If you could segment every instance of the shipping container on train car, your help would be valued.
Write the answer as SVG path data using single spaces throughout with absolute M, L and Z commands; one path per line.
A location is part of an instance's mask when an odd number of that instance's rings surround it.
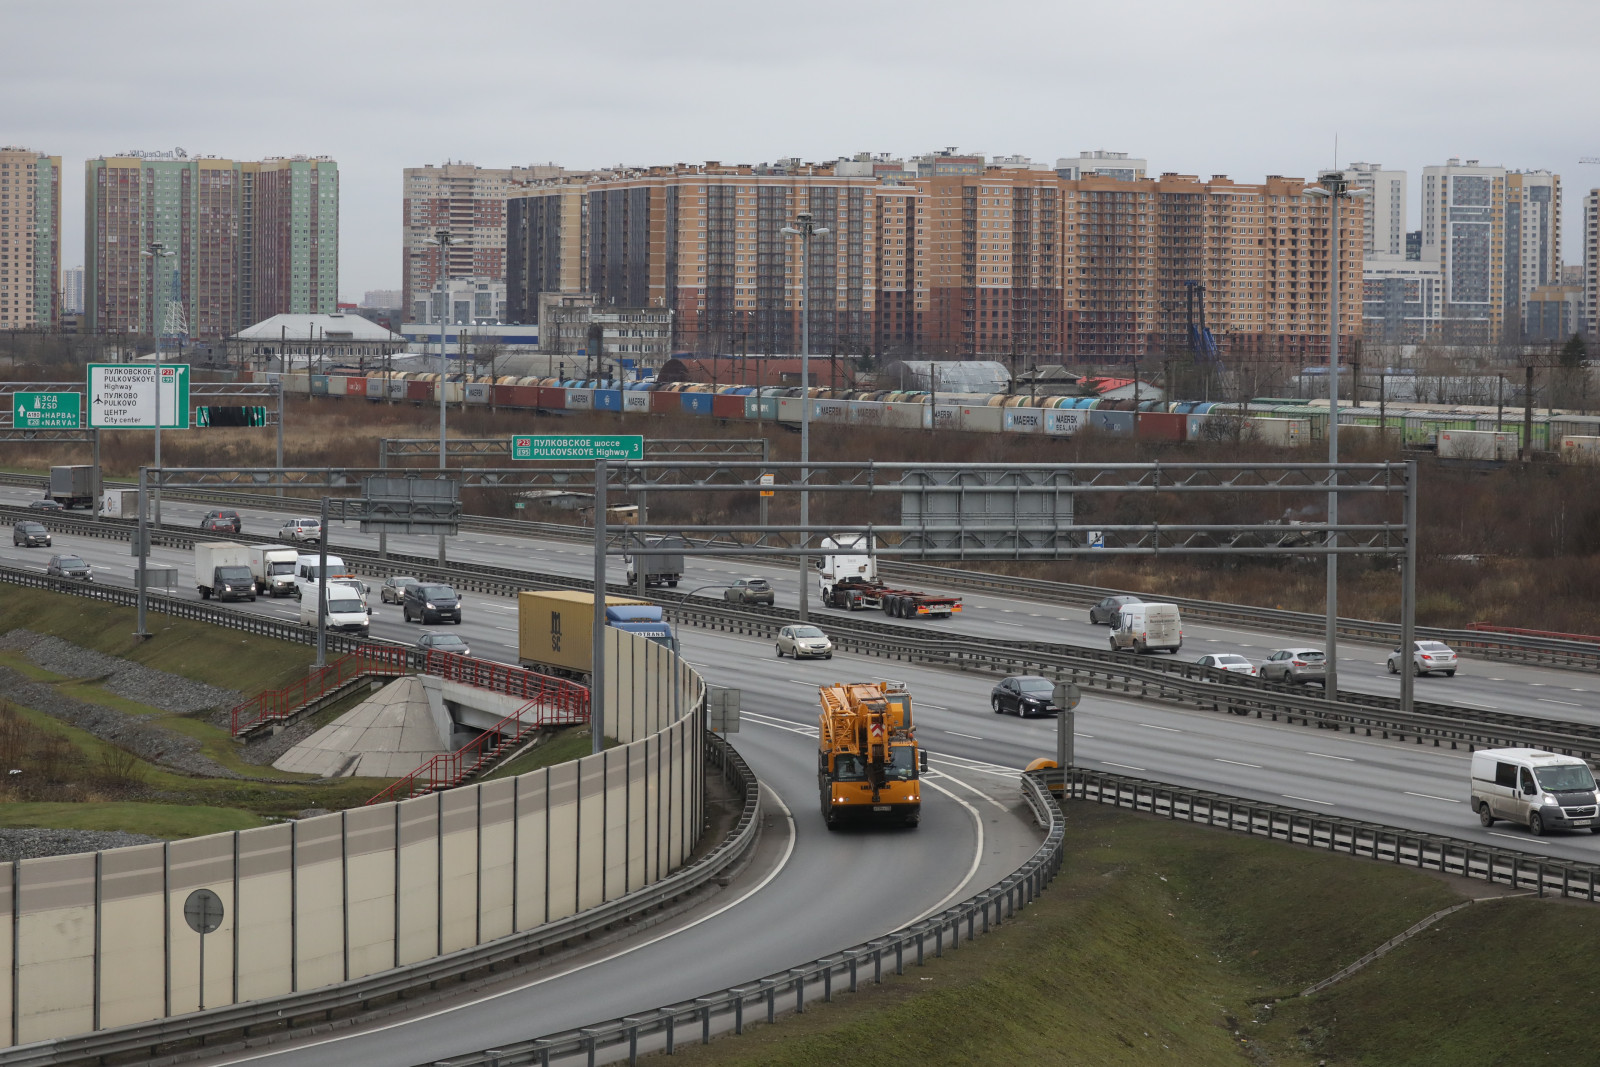
M 329 376 L 325 374 L 313 374 L 311 380 L 311 391 L 312 395 L 321 396 L 325 396 L 329 394 Z
M 802 420 L 803 405 L 809 401 L 799 396 L 780 396 L 776 398 L 777 420 L 781 422 L 799 424 Z
M 598 387 L 593 392 L 593 409 L 598 411 L 621 412 L 623 394 L 621 388 L 613 388 Z
M 1130 411 L 1113 410 L 1101 405 L 1089 412 L 1086 428 L 1101 433 L 1131 436 L 1134 428 L 1134 413 Z
M 746 396 L 725 393 L 712 394 L 711 401 L 711 414 L 720 419 L 744 419 Z
M 912 429 L 922 429 L 925 424 L 927 405 L 918 401 L 903 401 L 899 402 L 886 402 L 885 407 L 885 424 L 891 428 Z
M 623 406 L 625 411 L 636 414 L 646 414 L 650 411 L 651 395 L 650 390 L 634 387 L 630 387 L 622 393 Z
M 655 414 L 665 414 L 680 413 L 682 409 L 682 403 L 678 394 L 664 387 L 650 392 L 649 411 Z
M 433 390 L 435 374 L 416 374 L 407 378 L 404 382 L 404 399 L 420 402 L 433 399 L 434 395 Z
M 1251 416 L 1242 421 L 1241 432 L 1242 439 L 1278 446 L 1297 446 L 1309 444 L 1313 441 L 1311 434 L 1311 420 L 1302 418 L 1292 418 Z
M 579 387 L 569 387 L 565 389 L 565 409 L 571 411 L 585 411 L 593 409 L 593 388 Z
M 771 390 L 763 390 L 758 394 L 745 397 L 745 418 L 750 420 L 767 421 L 776 421 L 778 417 L 778 398 L 771 394 Z
M 1071 437 L 1086 427 L 1087 412 L 1075 409 L 1060 409 L 1044 409 L 1042 431 L 1047 435 Z
M 346 387 L 347 376 L 342 375 L 327 375 L 326 379 L 327 395 L 334 396 L 345 396 L 347 392 Z
M 682 412 L 695 415 L 711 415 L 713 394 L 702 392 L 683 392 L 678 395 Z
M 353 397 L 366 397 L 368 393 L 368 377 L 347 377 L 345 381 L 345 395 Z
M 1003 430 L 1008 433 L 1038 434 L 1043 432 L 1046 418 L 1046 410 L 1030 407 L 1010 407 L 1004 409 Z
M 1140 438 L 1146 440 L 1170 442 L 1182 442 L 1185 438 L 1185 415 L 1153 411 L 1140 411 L 1137 416 L 1137 431 Z
M 880 402 L 867 400 L 848 401 L 849 421 L 854 425 L 873 427 L 887 426 L 888 409 L 889 405 Z
M 480 380 L 464 383 L 463 388 L 466 404 L 488 405 L 492 399 L 492 384 L 485 378 Z
M 849 412 L 848 401 L 830 399 L 812 399 L 811 420 L 815 423 L 845 424 L 849 422 Z

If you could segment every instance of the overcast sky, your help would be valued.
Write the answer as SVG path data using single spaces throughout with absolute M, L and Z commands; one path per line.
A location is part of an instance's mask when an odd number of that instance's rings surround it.
M 401 284 L 401 169 L 454 159 L 491 167 L 552 162 L 571 167 L 707 161 L 761 162 L 792 155 L 818 161 L 866 150 L 908 155 L 947 146 L 1044 161 L 1100 147 L 1149 158 L 1151 174 L 1174 171 L 1257 181 L 1269 173 L 1306 177 L 1337 160 L 1378 162 L 1411 171 L 1410 228 L 1415 228 L 1420 167 L 1456 156 L 1514 168 L 1555 170 L 1564 177 L 1563 260 L 1578 263 L 1583 191 L 1600 184 L 1600 167 L 1578 165 L 1578 157 L 1600 155 L 1600 93 L 1594 76 L 1600 2 L 1551 0 L 1529 9 L 1488 0 L 1353 0 L 1342 5 L 1283 4 L 1280 0 L 960 3 L 947 0 L 821 0 L 775 5 L 724 0 L 422 4 L 404 0 L 276 0 L 272 4 L 1 0 L 0 141 L 64 157 L 63 267 L 82 263 L 83 161 L 132 149 L 172 149 L 244 160 L 291 154 L 332 155 L 341 171 L 341 300 Z

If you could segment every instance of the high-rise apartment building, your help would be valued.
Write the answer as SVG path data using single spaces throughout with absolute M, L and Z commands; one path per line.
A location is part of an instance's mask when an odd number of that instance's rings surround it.
M 291 157 L 249 163 L 173 152 L 132 153 L 87 161 L 86 174 L 84 313 L 88 332 L 172 333 L 180 324 L 188 337 L 219 339 L 278 313 L 333 313 L 337 304 L 338 234 L 338 165 L 325 157 Z M 162 244 L 165 256 L 146 255 L 153 243 Z
M 1501 339 L 1506 321 L 1506 201 L 1507 173 L 1504 167 L 1482 165 L 1476 160 L 1451 159 L 1445 165 L 1424 167 L 1422 187 L 1422 260 L 1439 263 L 1444 281 L 1443 325 L 1446 340 L 1459 343 L 1494 343 Z
M 542 293 L 584 293 L 585 277 L 584 215 L 587 201 L 586 183 L 556 180 L 535 183 L 527 193 L 507 200 L 507 255 L 506 272 L 508 320 L 514 323 L 536 323 L 540 320 L 538 294 Z M 412 304 L 423 307 L 426 297 L 419 295 Z
M 1056 162 L 1055 169 L 1058 176 L 1068 180 L 1077 180 L 1088 177 L 1105 177 L 1125 181 L 1131 181 L 1145 178 L 1148 165 L 1147 160 L 1130 158 L 1127 153 L 1098 150 L 1081 152 L 1078 157 L 1059 158 Z
M 47 156 L 22 147 L 0 146 L 0 329 L 55 329 L 61 316 L 60 271 L 60 156 Z
M 1349 165 L 1346 172 L 1353 184 L 1367 192 L 1364 213 L 1363 250 L 1368 258 L 1375 255 L 1404 256 L 1407 249 L 1406 217 L 1408 176 L 1404 170 L 1383 169 L 1382 164 L 1357 162 Z
M 62 314 L 81 314 L 83 309 L 83 284 L 84 272 L 83 267 L 77 266 L 63 271 L 62 292 Z
M 1508 172 L 1507 179 L 1505 273 L 1506 322 L 1527 321 L 1527 305 L 1535 288 L 1561 284 L 1560 226 L 1561 222 L 1561 188 L 1559 176 L 1544 170 Z
M 554 165 L 486 169 L 466 162 L 408 168 L 403 171 L 403 305 L 409 312 L 423 293 L 438 285 L 440 276 L 459 279 L 480 278 L 495 284 L 506 281 L 507 228 L 506 200 L 532 182 L 561 177 L 566 171 Z M 435 237 L 439 230 L 449 231 L 448 260 L 442 263 Z
M 1584 215 L 1582 235 L 1583 253 L 1583 268 L 1582 288 L 1583 294 L 1582 315 L 1586 323 L 1585 331 L 1591 339 L 1600 339 L 1600 189 L 1590 189 L 1584 200 Z

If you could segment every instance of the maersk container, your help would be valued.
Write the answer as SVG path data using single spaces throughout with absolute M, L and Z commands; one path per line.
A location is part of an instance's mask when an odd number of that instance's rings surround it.
M 578 387 L 565 389 L 565 410 L 582 411 L 593 409 L 593 389 L 589 388 Z
M 650 409 L 650 399 L 651 395 L 648 391 L 636 390 L 629 390 L 622 394 L 624 410 L 631 413 L 648 413 Z
M 1044 418 L 1043 431 L 1049 435 L 1069 437 L 1077 433 L 1086 426 L 1087 412 L 1077 410 L 1047 409 L 1043 411 Z
M 716 418 L 729 419 L 741 419 L 745 418 L 746 397 L 729 393 L 712 394 L 711 412 Z
M 876 427 L 887 425 L 888 410 L 889 405 L 880 402 L 870 401 L 853 401 L 848 404 L 851 424 Z
M 697 415 L 711 415 L 713 394 L 702 392 L 685 392 L 679 394 L 682 412 Z
M 1005 408 L 1003 427 L 1005 432 L 1035 434 L 1043 432 L 1046 413 L 1043 409 L 1019 407 Z
M 849 422 L 849 410 L 847 401 L 824 399 L 813 399 L 812 403 L 811 418 L 813 422 L 842 424 Z

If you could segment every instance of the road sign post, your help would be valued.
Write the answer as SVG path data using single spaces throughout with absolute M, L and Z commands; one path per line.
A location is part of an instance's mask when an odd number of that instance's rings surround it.
M 554 461 L 643 460 L 643 435 L 587 436 L 516 435 L 511 438 L 511 456 L 512 460 Z
M 156 425 L 157 403 L 157 368 L 153 365 L 115 364 L 90 364 L 88 368 L 87 389 L 90 429 L 154 429 Z M 189 429 L 190 393 L 190 367 L 186 364 L 162 365 L 159 408 L 162 429 Z
M 1081 689 L 1074 681 L 1057 681 L 1054 686 L 1053 699 L 1059 710 L 1058 714 L 1057 765 L 1065 775 L 1070 769 L 1074 759 L 1075 709 L 1081 701 Z
M 13 428 L 24 429 L 74 430 L 82 428 L 81 409 L 83 394 L 73 391 L 58 392 L 13 392 Z

